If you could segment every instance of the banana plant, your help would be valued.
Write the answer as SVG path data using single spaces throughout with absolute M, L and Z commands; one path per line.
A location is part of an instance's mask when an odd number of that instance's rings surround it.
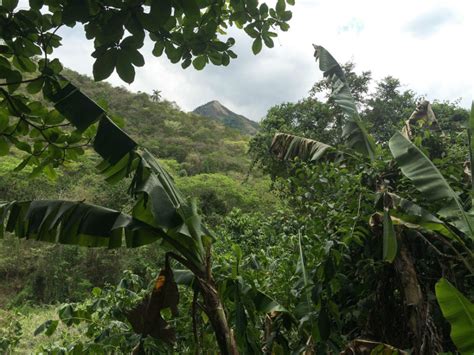
M 474 219 L 465 208 L 457 193 L 453 190 L 441 173 L 426 155 L 408 139 L 398 132 L 389 141 L 390 151 L 402 172 L 429 201 L 444 201 L 445 207 L 437 213 L 439 218 L 412 202 L 385 190 L 382 186 L 375 191 L 377 196 L 376 210 L 370 219 L 370 224 L 380 224 L 383 228 L 383 259 L 394 264 L 400 272 L 401 283 L 404 285 L 407 297 L 413 295 L 405 301 L 421 311 L 424 300 L 420 293 L 415 268 L 396 226 L 440 235 L 446 238 L 446 243 L 463 263 L 470 272 L 474 274 L 474 253 L 465 245 L 464 238 L 474 239 Z M 330 97 L 345 115 L 346 120 L 342 135 L 345 146 L 342 150 L 311 139 L 278 133 L 274 137 L 270 150 L 278 158 L 288 160 L 296 158 L 314 163 L 323 159 L 329 159 L 342 154 L 353 157 L 346 149 L 356 151 L 374 160 L 377 149 L 372 138 L 367 132 L 360 117 L 341 68 L 329 52 L 320 46 L 315 46 L 315 57 L 332 86 L 332 92 Z M 460 349 L 471 348 L 457 340 L 458 334 L 465 334 L 467 329 L 473 334 L 472 327 L 466 329 L 471 311 L 462 317 L 452 316 L 452 303 L 464 296 L 452 286 L 449 290 L 445 283 L 440 281 L 437 291 L 438 299 L 444 315 L 453 326 L 453 340 Z M 410 313 L 410 326 L 414 334 L 417 334 L 418 324 L 423 324 L 424 320 L 415 312 Z M 473 148 L 472 133 L 474 129 L 474 110 L 472 110 L 469 125 L 469 145 Z M 464 252 L 460 252 L 451 242 L 463 248 Z M 470 148 L 471 163 L 473 154 Z M 458 302 L 464 306 L 468 303 Z M 418 233 L 422 238 L 424 233 Z M 408 269 L 413 272 L 403 272 Z
M 103 109 L 65 78 L 50 82 L 47 98 L 53 103 L 56 110 L 65 117 L 79 132 L 96 132 L 93 138 L 93 149 L 104 159 L 97 168 L 107 181 L 114 183 L 126 177 L 131 176 L 129 192 L 136 200 L 130 215 L 103 207 L 72 201 L 19 201 L 0 203 L 0 231 L 2 236 L 4 229 L 20 238 L 65 244 L 71 244 L 92 247 L 137 247 L 158 241 L 166 252 L 166 264 L 150 300 L 166 300 L 170 297 L 167 293 L 174 294 L 175 284 L 168 259 L 175 259 L 194 274 L 198 291 L 202 298 L 202 306 L 214 330 L 221 354 L 234 354 L 238 352 L 212 273 L 211 256 L 212 233 L 203 224 L 194 204 L 185 200 L 175 186 L 172 178 L 148 150 L 142 147 L 114 123 Z M 158 318 L 161 308 L 140 307 L 132 311 L 131 324 L 142 324 L 150 321 L 148 314 L 152 311 Z M 20 115 L 25 114 L 22 102 L 10 95 L 9 106 Z M 164 323 L 161 327 L 154 328 L 152 334 L 161 339 L 171 337 Z M 145 336 L 151 333 L 149 328 L 138 325 L 137 332 Z M 163 308 L 170 307 L 169 302 L 160 301 Z
M 323 74 L 330 82 L 332 89 L 330 97 L 341 110 L 345 118 L 345 122 L 342 133 L 342 138 L 345 142 L 346 146 L 374 160 L 376 155 L 376 148 L 373 137 L 369 134 L 358 112 L 356 104 L 351 92 L 343 71 L 341 67 L 331 54 L 323 47 L 314 44 L 316 61 L 319 61 L 319 67 Z

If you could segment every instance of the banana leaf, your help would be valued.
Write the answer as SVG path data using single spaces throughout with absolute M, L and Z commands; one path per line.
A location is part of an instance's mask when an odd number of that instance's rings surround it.
M 447 319 L 451 326 L 451 338 L 459 351 L 463 354 L 474 354 L 474 304 L 469 301 L 465 296 L 450 283 L 446 279 L 442 278 L 436 283 L 436 296 L 444 317 Z
M 371 160 L 375 160 L 376 150 L 373 138 L 367 131 L 365 126 L 358 113 L 355 101 L 352 95 L 343 71 L 339 64 L 329 52 L 323 46 L 314 45 L 315 51 L 314 55 L 317 62 L 319 59 L 319 67 L 323 72 L 325 77 L 330 81 L 332 88 L 331 98 L 342 111 L 346 120 L 342 134 L 347 146 L 370 158 Z
M 132 182 L 128 192 L 137 199 L 132 211 L 132 216 L 127 217 L 119 212 L 91 205 L 64 201 L 30 202 L 15 202 L 11 204 L 4 203 L 0 217 L 6 223 L 6 214 L 9 214 L 7 231 L 13 231 L 20 237 L 28 236 L 40 240 L 89 246 L 103 246 L 114 247 L 122 245 L 119 234 L 125 233 L 126 246 L 135 247 L 160 239 L 156 234 L 164 237 L 171 246 L 199 268 L 204 271 L 206 245 L 212 242 L 212 235 L 202 223 L 195 207 L 184 199 L 176 188 L 172 178 L 149 152 L 141 147 L 109 118 L 104 110 L 75 86 L 63 78 L 60 86 L 55 87 L 48 96 L 58 111 L 80 131 L 84 131 L 93 125 L 98 125 L 96 134 L 93 140 L 93 149 L 104 159 L 97 168 L 108 182 L 115 183 L 127 176 L 132 176 Z M 101 213 L 112 221 L 115 215 L 125 226 L 101 230 L 108 236 L 93 228 L 101 226 L 91 222 L 95 216 Z M 41 217 L 38 203 L 44 205 L 42 213 L 46 214 L 44 228 L 33 231 L 26 222 Z M 53 226 L 47 222 L 57 208 L 62 214 L 57 218 L 61 220 L 61 216 L 66 216 L 65 208 L 70 214 L 70 220 Z M 91 231 L 87 230 L 83 231 L 85 221 L 90 222 Z M 138 231 L 133 228 L 138 222 L 142 227 Z M 0 234 L 4 232 L 2 223 Z M 125 220 L 133 222 L 130 226 Z M 27 218 L 23 213 L 29 213 Z
M 57 200 L 40 200 L 36 201 L 17 201 L 5 203 L 0 203 L 0 223 L 6 226 L 6 231 L 14 234 L 20 238 L 63 244 L 70 244 L 91 247 L 98 247 L 117 248 L 122 246 L 133 247 L 140 246 L 168 238 L 162 230 L 150 226 L 130 216 L 115 210 L 81 202 Z
M 390 214 L 394 223 L 398 224 L 402 224 L 409 228 L 429 231 L 438 233 L 452 240 L 459 240 L 459 236 L 455 234 L 448 224 L 447 224 L 420 206 L 412 202 L 393 193 L 385 193 L 390 200 Z M 376 207 L 379 211 L 383 211 L 383 194 L 380 195 L 376 203 Z M 394 219 L 398 219 L 395 223 Z
M 320 159 L 324 156 L 330 155 L 335 156 L 335 148 L 322 142 L 306 138 L 283 133 L 278 133 L 274 136 L 270 150 L 274 155 L 283 160 L 290 160 L 297 157 L 305 161 L 316 161 Z
M 464 232 L 472 239 L 474 239 L 474 225 L 463 207 L 459 197 L 430 159 L 416 146 L 409 140 L 397 131 L 389 142 L 389 147 L 403 174 L 414 183 L 415 187 L 429 200 L 434 201 L 444 200 L 448 208 L 443 209 L 446 216 L 453 217 L 459 222 L 459 228 Z

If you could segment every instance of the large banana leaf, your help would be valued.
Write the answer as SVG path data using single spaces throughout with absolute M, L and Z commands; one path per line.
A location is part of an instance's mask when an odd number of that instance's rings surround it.
M 136 142 L 122 130 L 109 118 L 104 110 L 72 84 L 63 78 L 60 86 L 55 86 L 48 95 L 57 110 L 63 115 L 80 131 L 84 131 L 94 124 L 98 125 L 96 134 L 93 141 L 93 149 L 104 159 L 98 168 L 106 180 L 112 183 L 119 181 L 126 176 L 133 176 L 129 191 L 137 200 L 130 218 L 147 226 L 147 234 L 151 229 L 151 234 L 145 237 L 142 232 L 139 237 L 131 238 L 125 245 L 130 246 L 138 246 L 157 239 L 156 230 L 177 251 L 183 255 L 197 267 L 204 271 L 205 251 L 205 245 L 211 242 L 210 232 L 204 227 L 194 207 L 188 203 L 178 192 L 170 175 L 164 170 L 156 159 L 145 149 L 140 148 Z M 80 233 L 69 239 L 65 237 L 55 239 L 55 242 L 93 246 L 117 246 L 118 238 L 113 238 L 107 242 L 103 239 L 92 240 L 99 237 L 100 233 L 90 235 L 86 238 Z M 17 219 L 17 236 L 24 237 L 24 219 Z M 19 209 L 19 202 L 11 206 L 10 220 L 14 221 L 11 214 Z M 73 214 L 71 220 L 72 225 L 80 218 L 84 219 L 82 214 Z M 53 241 L 51 236 L 41 234 L 40 240 Z M 81 204 L 77 211 L 84 209 L 86 205 Z M 38 216 L 38 211 L 34 210 L 31 215 Z M 53 201 L 49 201 L 48 208 L 52 208 Z M 99 213 L 96 205 L 93 211 Z M 27 206 L 37 206 L 33 203 Z
M 315 45 L 315 57 L 318 62 L 319 59 L 319 67 L 323 72 L 325 77 L 330 81 L 332 88 L 332 92 L 331 97 L 344 114 L 346 121 L 343 130 L 343 137 L 347 146 L 369 157 L 373 160 L 375 158 L 376 148 L 373 138 L 369 135 L 358 113 L 356 105 L 342 69 L 338 63 L 330 53 L 324 47 Z
M 436 283 L 436 296 L 444 317 L 448 320 L 451 326 L 451 338 L 458 349 L 463 354 L 474 354 L 474 304 L 469 301 L 465 296 L 450 283 L 443 278 Z
M 385 192 L 386 198 L 390 198 L 390 213 L 392 220 L 395 224 L 402 224 L 409 228 L 429 231 L 438 233 L 452 240 L 459 240 L 459 237 L 453 232 L 449 226 L 431 213 L 420 206 L 410 201 L 395 194 Z M 379 211 L 383 211 L 383 195 L 381 193 L 375 206 Z
M 334 153 L 335 151 L 334 147 L 311 139 L 306 138 L 283 133 L 276 133 L 273 139 L 270 151 L 280 159 L 289 160 L 293 159 L 297 157 L 305 161 L 316 161 L 327 155 L 329 153 Z
M 390 217 L 390 212 L 388 208 L 384 208 L 383 219 L 383 259 L 391 263 L 395 260 L 398 250 L 398 246 L 396 233 L 393 225 L 391 215 Z
M 451 217 L 455 217 L 459 222 L 459 228 L 469 235 L 474 240 L 474 226 L 467 213 L 465 212 L 457 194 L 450 186 L 441 173 L 426 155 L 408 139 L 398 132 L 389 140 L 389 147 L 403 174 L 412 181 L 417 189 L 424 194 L 427 199 L 432 201 L 445 200 L 447 208 L 443 209 L 446 214 Z
M 118 211 L 81 202 L 54 200 L 40 200 L 36 201 L 29 201 L 0 203 L 0 223 L 6 226 L 6 231 L 16 234 L 19 238 L 23 238 L 56 243 L 80 245 L 90 247 L 102 247 L 115 248 L 123 246 L 134 247 L 154 242 L 163 238 L 168 239 L 162 230 L 152 227 Z

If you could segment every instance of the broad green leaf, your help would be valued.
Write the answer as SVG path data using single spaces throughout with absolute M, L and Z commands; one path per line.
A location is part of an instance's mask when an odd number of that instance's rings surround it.
M 93 75 L 95 81 L 100 81 L 105 79 L 109 77 L 113 72 L 115 68 L 117 61 L 117 53 L 118 55 L 117 49 L 113 48 L 107 51 L 96 59 L 93 66 Z
M 73 85 L 69 83 L 52 97 L 51 98 L 55 103 L 55 108 L 73 124 L 80 132 L 84 131 L 103 116 L 104 110 L 79 90 Z
M 275 9 L 277 13 L 277 14 L 281 16 L 284 12 L 286 8 L 286 4 L 285 0 L 277 0 L 277 3 Z
M 94 148 L 100 156 L 111 164 L 114 164 L 118 162 L 126 155 L 132 151 L 138 144 L 106 116 L 103 116 L 100 120 L 96 136 L 94 140 Z
M 153 0 L 151 1 L 150 12 L 151 16 L 153 17 L 160 26 L 163 26 L 170 17 L 172 13 L 172 4 L 171 0 Z
M 12 11 L 17 7 L 19 0 L 3 0 L 1 3 L 1 5 L 5 7 L 8 11 Z
M 384 208 L 383 221 L 383 259 L 389 262 L 393 262 L 397 254 L 397 239 L 395 231 L 392 222 L 389 210 Z
M 178 0 L 178 1 L 181 5 L 187 18 L 194 21 L 199 19 L 200 15 L 200 10 L 198 4 L 198 2 L 194 0 Z
M 326 306 L 322 306 L 318 317 L 318 326 L 319 334 L 321 338 L 321 340 L 325 341 L 328 340 L 331 332 L 331 322 L 330 320 L 328 311 Z
M 27 85 L 27 89 L 28 93 L 33 94 L 35 94 L 39 92 L 42 88 L 44 83 L 44 79 L 42 78 L 40 78 L 31 82 Z
M 376 150 L 375 144 L 372 137 L 368 133 L 358 113 L 356 105 L 342 69 L 338 63 L 326 49 L 321 46 L 315 46 L 315 57 L 317 62 L 319 59 L 319 67 L 323 72 L 325 77 L 330 81 L 332 88 L 331 97 L 344 114 L 346 121 L 343 129 L 342 136 L 347 146 L 369 157 L 373 160 L 375 158 Z
M 117 73 L 122 80 L 129 84 L 133 82 L 135 77 L 135 70 L 131 62 L 131 57 L 129 56 L 127 51 L 122 50 L 119 54 L 117 60 L 116 65 L 116 69 Z
M 195 58 L 192 63 L 195 69 L 198 70 L 202 70 L 205 66 L 207 62 L 207 60 L 206 56 L 202 55 L 200 55 Z
M 44 333 L 48 336 L 51 336 L 55 331 L 58 325 L 59 321 L 57 320 L 47 320 L 37 328 L 34 332 L 34 336 L 36 336 L 42 333 Z
M 392 193 L 386 193 L 390 199 L 391 206 L 390 207 L 390 213 L 393 223 L 402 224 L 407 227 L 413 229 L 427 230 L 428 231 L 436 232 L 452 240 L 458 240 L 459 238 L 450 228 L 449 226 L 431 213 L 420 206 L 404 198 Z M 383 197 L 381 193 L 377 206 L 381 212 L 383 209 L 383 205 L 382 203 Z
M 262 39 L 261 37 L 257 37 L 254 41 L 252 45 L 252 50 L 255 55 L 256 55 L 261 52 L 262 46 Z
M 4 136 L 0 136 L 0 156 L 3 156 L 8 154 L 9 153 L 10 145 L 6 137 Z
M 474 304 L 469 301 L 465 296 L 450 283 L 446 279 L 442 278 L 436 283 L 436 296 L 444 317 L 447 319 L 451 326 L 451 338 L 459 351 L 463 354 L 474 354 Z
M 110 209 L 80 202 L 53 200 L 15 202 L 7 204 L 3 203 L 0 206 L 0 215 L 8 216 L 8 220 L 5 216 L 2 223 L 6 223 L 6 230 L 16 234 L 17 237 L 61 244 L 71 244 L 92 247 L 102 247 L 115 248 L 120 247 L 126 243 L 127 246 L 135 247 L 149 243 L 162 238 L 163 234 L 161 230 L 152 228 L 129 216 Z M 141 233 L 147 233 L 150 237 L 146 239 L 141 238 Z M 127 231 L 127 241 L 123 236 Z
M 443 200 L 452 208 L 451 214 L 460 219 L 463 227 L 463 231 L 467 232 L 470 237 L 474 239 L 474 228 L 457 195 L 440 172 L 427 156 L 416 146 L 399 132 L 396 132 L 389 142 L 389 147 L 403 174 L 413 182 L 415 186 L 427 199 L 432 201 Z
M 0 109 L 0 132 L 2 132 L 8 127 L 9 123 L 9 116 L 8 112 L 4 109 Z
M 331 146 L 314 140 L 283 133 L 276 133 L 273 139 L 270 151 L 280 159 L 289 160 L 293 159 L 297 157 L 302 160 L 307 161 L 316 161 L 327 155 L 329 153 L 334 153 L 335 149 Z

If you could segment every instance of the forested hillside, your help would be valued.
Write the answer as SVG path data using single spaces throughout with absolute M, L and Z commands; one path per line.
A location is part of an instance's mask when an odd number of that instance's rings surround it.
M 247 164 L 246 154 L 248 137 L 238 131 L 227 127 L 217 121 L 202 116 L 185 113 L 174 103 L 164 100 L 153 101 L 152 93 L 132 93 L 123 88 L 113 88 L 109 83 L 98 83 L 87 77 L 69 70 L 63 74 L 69 79 L 76 84 L 87 94 L 106 108 L 120 120 L 122 120 L 128 133 L 139 142 L 148 148 L 159 157 L 165 159 L 173 159 L 181 164 L 182 172 L 192 175 L 198 173 L 207 173 L 227 171 L 244 171 Z

